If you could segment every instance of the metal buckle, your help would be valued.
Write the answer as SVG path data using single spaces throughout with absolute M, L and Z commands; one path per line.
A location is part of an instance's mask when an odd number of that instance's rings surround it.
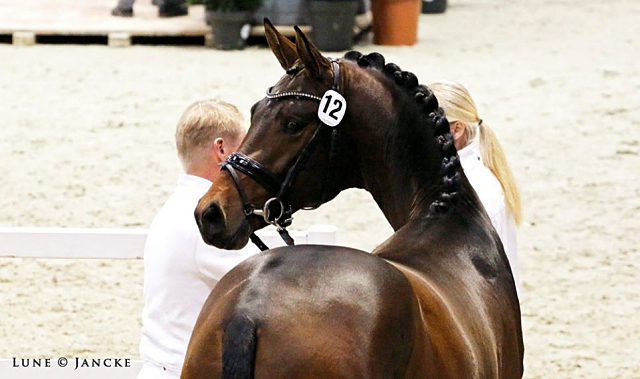
M 263 218 L 266 222 L 275 226 L 279 226 L 278 222 L 282 217 L 284 213 L 284 205 L 279 199 L 274 197 L 266 201 L 262 213 Z M 275 201 L 279 208 L 279 213 L 276 218 L 272 218 L 272 211 L 270 207 Z

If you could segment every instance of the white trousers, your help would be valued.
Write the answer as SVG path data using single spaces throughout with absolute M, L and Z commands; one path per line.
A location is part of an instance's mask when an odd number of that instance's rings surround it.
M 164 368 L 147 362 L 143 362 L 142 368 L 137 377 L 137 379 L 179 379 L 180 374 L 170 371 L 169 371 Z

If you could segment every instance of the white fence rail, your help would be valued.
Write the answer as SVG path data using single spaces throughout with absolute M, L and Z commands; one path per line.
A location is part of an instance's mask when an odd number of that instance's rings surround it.
M 79 228 L 38 228 L 16 227 L 0 227 L 0 257 L 39 258 L 85 258 L 108 259 L 141 259 L 147 233 L 147 229 L 101 229 Z M 297 244 L 313 244 L 336 245 L 337 227 L 327 225 L 313 225 L 306 231 L 290 231 L 291 235 Z M 264 242 L 270 247 L 282 246 L 284 243 L 276 231 L 262 230 L 257 233 Z M 257 249 L 251 243 L 246 249 Z
M 110 259 L 142 259 L 144 245 L 147 234 L 147 229 L 97 229 L 75 228 L 38 228 L 0 227 L 0 258 Z M 0 379 L 111 379 L 135 379 L 141 367 L 141 361 L 121 358 L 118 362 L 112 357 L 102 357 L 94 359 L 83 357 L 12 357 L 0 359 Z M 337 230 L 335 226 L 316 225 L 311 227 L 306 231 L 290 231 L 291 235 L 297 244 L 312 244 L 335 245 L 337 241 Z M 281 246 L 285 244 L 276 231 L 263 231 L 257 233 L 266 244 L 271 247 Z M 247 249 L 259 250 L 251 244 Z

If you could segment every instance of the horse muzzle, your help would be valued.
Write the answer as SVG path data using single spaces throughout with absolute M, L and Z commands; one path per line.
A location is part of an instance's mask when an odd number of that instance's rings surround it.
M 199 201 L 194 214 L 200 233 L 205 243 L 222 249 L 233 250 L 241 249 L 248 243 L 250 226 L 245 217 L 236 218 L 236 223 L 227 216 L 219 203 L 215 201 L 208 201 L 204 198 Z

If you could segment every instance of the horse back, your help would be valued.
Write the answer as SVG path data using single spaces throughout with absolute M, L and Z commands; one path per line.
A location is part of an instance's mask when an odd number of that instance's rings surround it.
M 235 268 L 219 282 L 204 305 L 194 329 L 185 360 L 182 378 L 223 378 L 227 377 L 242 378 L 311 378 L 404 378 L 416 343 L 423 344 L 424 336 L 415 334 L 422 325 L 418 303 L 411 284 L 402 273 L 379 257 L 349 248 L 325 246 L 303 245 L 276 249 L 254 256 Z

